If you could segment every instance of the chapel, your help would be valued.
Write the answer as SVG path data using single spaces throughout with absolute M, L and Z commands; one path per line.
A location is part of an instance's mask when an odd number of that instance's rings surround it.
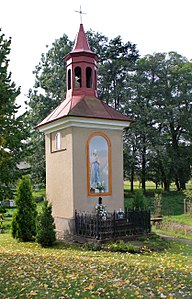
M 131 124 L 132 120 L 114 109 L 98 98 L 97 91 L 97 66 L 98 60 L 97 56 L 90 48 L 82 23 L 79 28 L 72 51 L 64 57 L 66 64 L 66 96 L 59 106 L 37 125 L 37 129 L 45 134 L 46 166 L 46 197 L 51 203 L 58 238 L 62 238 L 66 234 L 73 234 L 75 229 L 75 211 L 82 211 L 93 213 L 98 202 L 98 198 L 102 197 L 103 203 L 107 208 L 108 211 L 113 211 L 124 207 L 123 168 L 123 129 Z

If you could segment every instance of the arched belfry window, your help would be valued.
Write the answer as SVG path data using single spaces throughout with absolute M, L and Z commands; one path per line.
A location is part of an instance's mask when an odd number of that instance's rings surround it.
M 111 195 L 112 191 L 111 176 L 111 144 L 109 139 L 104 133 L 98 132 L 90 135 L 87 141 L 87 180 L 88 196 L 97 196 L 99 195 L 104 196 Z
M 76 68 L 75 66 L 75 88 L 78 88 L 82 87 L 82 78 L 81 69 L 78 65 Z
M 72 89 L 71 88 L 71 69 L 69 69 L 68 72 L 68 82 L 67 80 L 68 84 L 68 90 Z
M 91 88 L 92 86 L 92 69 L 89 67 L 87 67 L 86 70 L 86 86 L 87 88 Z

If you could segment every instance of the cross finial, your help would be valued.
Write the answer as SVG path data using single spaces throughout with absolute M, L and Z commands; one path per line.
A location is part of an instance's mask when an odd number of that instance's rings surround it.
M 80 14 L 80 21 L 82 25 L 82 14 L 87 14 L 83 12 L 82 13 L 81 7 L 80 5 L 80 9 L 81 10 L 77 11 L 76 10 L 74 11 Z

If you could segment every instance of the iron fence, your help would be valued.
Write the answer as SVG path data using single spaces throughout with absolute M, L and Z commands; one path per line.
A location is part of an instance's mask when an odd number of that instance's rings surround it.
M 76 235 L 82 236 L 84 237 L 97 239 L 101 240 L 122 237 L 138 235 L 149 233 L 151 232 L 150 213 L 150 210 L 145 211 L 126 211 L 120 214 L 114 210 L 114 213 L 107 213 L 104 218 L 97 214 L 92 214 L 80 212 L 75 211 L 75 225 Z

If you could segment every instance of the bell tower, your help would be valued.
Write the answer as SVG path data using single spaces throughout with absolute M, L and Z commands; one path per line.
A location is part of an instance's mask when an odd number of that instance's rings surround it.
M 97 97 L 97 55 L 92 52 L 90 48 L 84 31 L 83 24 L 80 24 L 80 28 L 75 40 L 74 46 L 71 52 L 65 56 L 67 77 L 66 84 L 67 89 L 67 93 L 66 98 L 79 95 L 88 96 L 93 96 Z
M 73 50 L 65 56 L 67 78 L 66 82 L 67 90 L 66 97 L 41 123 L 36 126 L 38 130 L 45 133 L 46 160 L 46 194 L 47 198 L 52 204 L 52 210 L 56 226 L 57 236 L 60 240 L 68 233 L 73 234 L 75 230 L 75 211 L 85 211 L 89 213 L 95 212 L 95 208 L 98 202 L 98 198 L 102 197 L 104 206 L 105 204 L 108 211 L 113 211 L 124 207 L 123 170 L 123 128 L 129 126 L 132 121 L 126 116 L 115 110 L 97 97 L 97 55 L 91 51 L 81 22 L 75 41 Z

